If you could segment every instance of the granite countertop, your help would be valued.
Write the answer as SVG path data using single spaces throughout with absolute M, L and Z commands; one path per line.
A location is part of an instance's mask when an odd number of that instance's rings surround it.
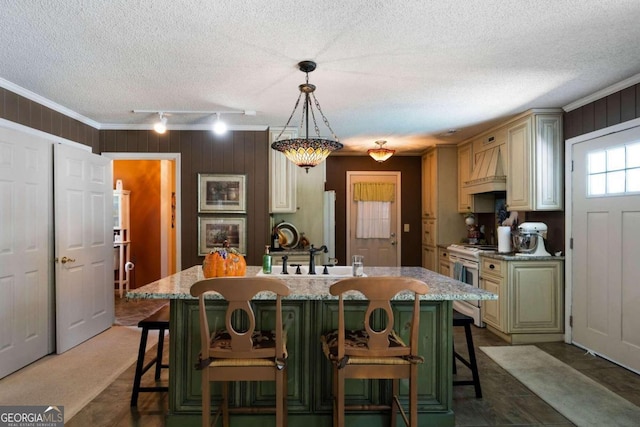
M 365 267 L 364 272 L 366 276 L 410 277 L 418 279 L 429 285 L 429 293 L 420 296 L 420 300 L 497 300 L 497 295 L 484 290 L 472 287 L 462 282 L 420 267 Z M 194 299 L 189 292 L 191 285 L 197 281 L 204 279 L 201 265 L 196 265 L 180 272 L 126 293 L 127 298 L 138 299 Z M 312 278 L 291 275 L 283 277 L 292 292 L 286 299 L 303 300 L 328 300 L 337 298 L 329 293 L 329 286 L 340 279 L 336 277 L 324 278 L 320 275 Z M 261 271 L 261 267 L 255 266 L 247 266 L 246 276 L 254 276 Z M 258 293 L 254 299 L 274 299 L 273 293 Z M 412 294 L 404 294 L 400 293 L 393 300 L 413 300 Z M 213 293 L 208 295 L 212 299 L 221 299 L 220 295 Z M 358 300 L 358 295 L 353 297 Z M 279 275 L 274 277 L 283 278 Z M 359 298 L 364 299 L 360 294 Z
M 508 261 L 555 261 L 557 260 L 564 261 L 565 257 L 563 256 L 528 256 L 518 255 L 514 252 L 508 253 L 491 253 L 481 252 L 480 256 L 493 259 Z

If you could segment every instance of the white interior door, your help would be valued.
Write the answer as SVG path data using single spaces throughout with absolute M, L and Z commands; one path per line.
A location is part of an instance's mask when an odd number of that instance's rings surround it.
M 0 379 L 49 353 L 53 311 L 48 303 L 53 281 L 51 264 L 52 254 L 52 142 L 14 130 L 0 127 L 0 221 L 1 225 L 0 240 Z
M 347 221 L 348 227 L 347 232 L 348 236 L 347 243 L 347 265 L 351 263 L 351 256 L 355 254 L 364 255 L 364 266 L 400 266 L 401 244 L 399 233 L 399 223 L 401 216 L 400 206 L 401 182 L 400 172 L 389 172 L 353 171 L 347 173 Z M 390 238 L 356 238 L 357 203 L 353 199 L 353 184 L 357 182 L 375 182 L 394 183 L 396 191 L 395 201 L 391 202 L 390 215 Z
M 112 168 L 110 159 L 71 147 L 57 144 L 54 148 L 55 167 L 54 171 L 55 199 L 56 259 L 55 267 L 56 281 L 56 324 L 57 352 L 61 353 L 111 327 L 114 321 L 113 214 Z
M 574 166 L 572 195 L 573 209 L 571 235 L 573 239 L 572 288 L 573 342 L 640 373 L 640 288 L 637 281 L 640 276 L 640 209 L 640 127 L 629 130 L 574 144 L 572 158 Z

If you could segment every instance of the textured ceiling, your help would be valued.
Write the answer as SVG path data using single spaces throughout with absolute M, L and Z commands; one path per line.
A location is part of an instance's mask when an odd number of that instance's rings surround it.
M 427 0 L 381 1 L 225 0 L 137 1 L 129 0 L 0 0 L 0 77 L 100 124 L 100 128 L 130 128 L 153 123 L 152 115 L 131 113 L 135 109 L 162 110 L 256 110 L 256 116 L 230 115 L 222 119 L 237 126 L 284 126 L 291 112 L 305 75 L 296 68 L 300 60 L 313 59 L 319 66 L 308 78 L 317 86 L 316 95 L 334 131 L 345 145 L 345 153 L 373 147 L 375 139 L 388 139 L 387 146 L 405 154 L 419 152 L 435 140 L 460 141 L 500 120 L 531 108 L 560 107 L 640 73 L 640 0 L 451 0 L 434 2 Z M 168 125 L 201 125 L 211 122 L 213 117 L 203 115 L 171 115 Z M 451 128 L 462 130 L 448 138 L 441 135 Z

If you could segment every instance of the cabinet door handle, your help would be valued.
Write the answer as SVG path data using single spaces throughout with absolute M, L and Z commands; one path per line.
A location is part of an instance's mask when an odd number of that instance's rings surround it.
M 489 267 L 491 269 L 495 269 L 495 266 L 492 264 L 490 264 Z

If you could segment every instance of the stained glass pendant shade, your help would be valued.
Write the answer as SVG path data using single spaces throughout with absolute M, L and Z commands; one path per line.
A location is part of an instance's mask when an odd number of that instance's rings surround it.
M 300 93 L 293 110 L 285 126 L 271 146 L 275 150 L 282 152 L 287 158 L 298 166 L 305 168 L 308 174 L 309 168 L 314 167 L 326 159 L 330 153 L 343 147 L 334 133 L 322 111 L 319 103 L 314 94 L 316 87 L 309 83 L 308 73 L 316 69 L 316 63 L 312 61 L 303 61 L 298 64 L 300 70 L 306 73 L 306 83 L 299 85 Z M 289 125 L 300 103 L 304 93 L 304 101 L 299 133 L 301 134 L 305 124 L 305 133 L 303 137 L 279 140 L 285 130 Z M 313 109 L 314 104 L 326 127 L 332 133 L 333 139 L 321 138 L 320 132 Z M 310 115 L 313 123 L 316 136 L 309 136 Z

